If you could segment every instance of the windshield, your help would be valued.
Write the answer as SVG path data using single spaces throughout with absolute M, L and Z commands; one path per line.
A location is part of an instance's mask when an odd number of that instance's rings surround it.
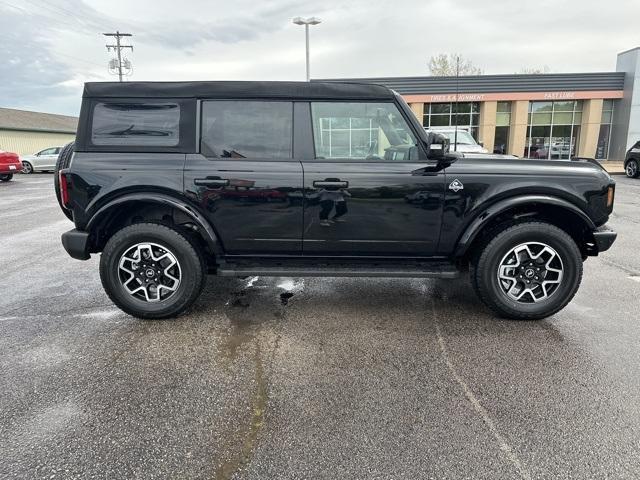
M 477 145 L 475 140 L 470 133 L 464 130 L 458 130 L 457 135 L 457 145 Z M 455 142 L 455 131 L 446 131 L 444 132 L 438 132 L 446 135 L 449 139 L 452 146 Z

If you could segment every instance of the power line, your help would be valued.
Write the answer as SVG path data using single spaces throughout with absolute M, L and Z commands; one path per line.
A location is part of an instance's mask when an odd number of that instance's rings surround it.
M 122 57 L 122 50 L 128 48 L 133 52 L 133 45 L 122 45 L 120 39 L 123 37 L 132 37 L 132 34 L 128 33 L 122 33 L 117 31 L 114 33 L 105 33 L 102 35 L 109 37 L 113 37 L 117 40 L 115 44 L 105 44 L 108 51 L 114 50 L 116 52 L 117 58 L 109 62 L 110 69 L 117 70 L 120 82 L 123 82 L 123 70 L 125 75 L 131 74 L 132 68 L 131 62 L 127 59 Z

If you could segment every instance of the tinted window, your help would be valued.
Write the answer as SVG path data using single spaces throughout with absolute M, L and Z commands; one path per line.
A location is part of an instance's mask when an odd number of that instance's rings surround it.
M 46 149 L 40 152 L 39 151 L 39 155 L 52 155 L 56 153 L 56 149 L 54 148 L 48 148 L 50 149 Z
M 293 106 L 291 102 L 247 101 L 208 101 L 203 103 L 202 118 L 202 130 L 201 151 L 205 156 L 220 158 L 283 159 L 292 157 L 292 136 Z
M 394 103 L 369 103 L 361 102 L 353 103 L 313 102 L 311 106 L 316 157 L 325 159 L 338 158 L 348 158 L 378 160 L 399 161 L 415 160 L 418 153 L 415 136 Z
M 178 146 L 179 138 L 180 109 L 178 104 L 166 102 L 148 103 L 115 103 L 97 103 L 93 109 L 92 138 L 93 145 L 125 146 Z

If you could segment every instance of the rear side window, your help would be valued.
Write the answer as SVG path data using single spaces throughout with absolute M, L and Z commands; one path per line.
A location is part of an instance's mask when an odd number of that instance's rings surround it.
M 180 112 L 180 107 L 177 103 L 165 102 L 128 103 L 123 102 L 103 102 L 94 104 L 91 134 L 91 142 L 98 146 L 113 146 L 168 147 L 177 146 L 179 142 Z
M 266 101 L 221 101 L 203 101 L 202 111 L 201 153 L 206 156 L 215 158 L 260 159 L 288 159 L 292 157 L 292 142 L 293 106 L 292 102 Z

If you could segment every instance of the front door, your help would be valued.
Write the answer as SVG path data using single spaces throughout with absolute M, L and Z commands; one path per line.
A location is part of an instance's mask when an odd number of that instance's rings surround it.
M 184 180 L 186 194 L 196 202 L 205 213 L 222 242 L 225 253 L 232 255 L 302 254 L 303 175 L 300 161 L 293 158 L 293 102 L 283 101 L 209 100 L 201 103 L 201 132 L 200 153 L 187 155 Z
M 440 231 L 444 190 L 444 173 L 426 158 L 404 116 L 393 102 L 312 102 L 310 106 L 315 159 L 303 160 L 305 195 L 303 249 L 305 255 L 371 256 L 427 256 L 436 254 Z

